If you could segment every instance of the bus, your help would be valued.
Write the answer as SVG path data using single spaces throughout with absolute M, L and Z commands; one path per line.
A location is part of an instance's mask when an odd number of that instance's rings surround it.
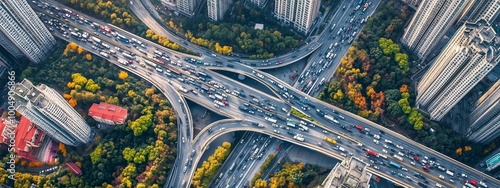
M 129 39 L 126 37 L 120 34 L 117 34 L 117 38 L 121 41 L 127 43 L 129 43 Z
M 98 38 L 94 36 L 92 36 L 91 39 L 94 43 L 99 44 L 101 43 L 101 40 Z
M 391 164 L 389 165 L 394 167 L 400 169 L 402 168 L 402 166 L 392 161 L 391 160 L 389 164 Z
M 71 36 L 75 37 L 76 38 L 80 38 L 80 35 L 78 33 L 74 32 L 70 32 Z
M 127 58 L 131 60 L 136 60 L 134 59 L 136 58 L 131 55 L 127 53 L 123 52 L 122 55 Z
M 166 68 L 171 71 L 173 73 L 177 75 L 181 75 L 181 73 L 177 70 L 173 68 L 169 67 Z
M 144 60 L 144 61 L 146 64 L 155 68 L 157 67 L 157 64 L 145 59 Z
M 324 139 L 327 143 L 328 142 L 332 144 L 336 144 L 337 143 L 336 140 L 326 137 L 324 137 Z

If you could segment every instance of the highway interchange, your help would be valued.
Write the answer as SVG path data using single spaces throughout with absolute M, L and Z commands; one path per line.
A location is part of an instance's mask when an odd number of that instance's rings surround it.
M 231 92 L 227 93 L 208 84 L 197 82 L 227 95 L 227 101 L 231 104 L 226 107 L 215 107 L 213 100 L 201 93 L 197 95 L 192 92 L 179 92 L 175 91 L 182 86 L 187 89 L 196 88 L 193 84 L 188 84 L 177 79 L 170 78 L 161 73 L 139 66 L 125 66 L 117 62 L 116 58 L 109 57 L 110 61 L 127 70 L 149 81 L 162 91 L 172 103 L 178 117 L 179 133 L 178 159 L 171 172 L 166 187 L 180 187 L 187 186 L 190 182 L 197 165 L 190 165 L 188 170 L 183 171 L 186 159 L 193 159 L 192 164 L 198 164 L 200 158 L 209 143 L 217 137 L 228 132 L 245 130 L 259 132 L 265 134 L 319 151 L 330 156 L 342 159 L 341 153 L 351 153 L 363 159 L 365 148 L 382 153 L 382 149 L 400 151 L 394 145 L 386 144 L 391 149 L 382 147 L 384 138 L 390 140 L 395 144 L 402 145 L 404 153 L 410 150 L 422 156 L 435 157 L 437 162 L 448 169 L 453 170 L 456 175 L 454 184 L 449 181 L 449 176 L 435 168 L 428 173 L 423 171 L 418 163 L 414 166 L 410 164 L 408 158 L 404 159 L 403 165 L 411 171 L 407 172 L 395 169 L 385 165 L 373 164 L 372 172 L 407 185 L 416 187 L 416 182 L 422 181 L 412 175 L 411 170 L 427 176 L 428 185 L 433 186 L 437 183 L 446 186 L 457 186 L 467 179 L 484 180 L 489 186 L 500 185 L 498 181 L 406 138 L 389 130 L 348 112 L 342 110 L 313 98 L 308 98 L 308 102 L 303 102 L 307 95 L 266 73 L 257 70 L 248 65 L 233 63 L 234 68 L 224 68 L 225 63 L 221 66 L 213 66 L 216 59 L 224 59 L 224 57 L 211 57 L 212 52 L 201 50 L 204 55 L 202 61 L 211 64 L 207 66 L 190 64 L 183 60 L 184 57 L 193 57 L 163 48 L 143 39 L 141 41 L 148 44 L 146 49 L 148 58 L 152 58 L 153 52 L 156 48 L 168 53 L 171 59 L 177 65 L 169 65 L 169 67 L 184 73 L 183 77 L 197 80 L 196 76 L 189 75 L 184 70 L 180 70 L 178 63 L 192 67 L 198 72 L 202 71 L 211 76 L 212 80 L 227 88 Z M 262 101 L 267 100 L 277 108 L 273 113 L 283 118 L 290 118 L 297 122 L 301 121 L 290 116 L 280 108 L 285 108 L 288 112 L 291 107 L 302 110 L 321 124 L 310 128 L 308 132 L 303 132 L 295 129 L 291 132 L 303 134 L 305 142 L 296 141 L 285 129 L 273 127 L 269 122 L 265 122 L 260 113 L 252 114 L 242 112 L 237 108 L 244 103 L 248 103 L 250 93 Z M 203 106 L 216 112 L 233 119 L 216 122 L 208 126 L 193 139 L 193 128 L 191 116 L 183 97 L 190 99 Z M 245 75 L 258 81 L 273 89 L 275 93 L 265 93 L 254 89 L 248 86 L 207 69 L 208 67 L 213 70 L 217 69 L 235 72 Z M 100 38 L 107 43 L 137 54 L 136 58 L 140 61 L 142 53 L 135 48 L 128 48 L 124 43 L 105 36 L 101 34 Z M 71 37 L 64 37 L 55 30 L 54 35 L 69 41 L 73 41 L 87 50 L 98 55 L 100 53 L 92 48 L 92 43 L 75 40 Z M 378 135 L 381 129 L 385 134 L 381 134 L 380 144 L 373 143 L 374 137 L 361 133 L 350 125 L 360 125 L 370 129 L 370 133 Z M 338 144 L 345 148 L 346 152 L 340 152 L 334 147 L 323 141 L 323 137 L 337 138 L 337 134 L 342 137 Z M 317 109 L 336 117 L 345 128 L 341 127 L 322 117 L 314 110 Z M 87 24 L 79 24 L 75 21 L 67 20 L 74 26 L 91 34 L 95 31 Z M 412 180 L 391 175 L 391 171 L 412 176 Z M 246 97 L 230 95 L 233 90 L 245 91 Z M 131 38 L 141 39 L 127 32 L 115 29 L 121 34 Z M 256 102 L 252 106 L 265 112 L 263 108 L 271 106 L 266 104 L 262 106 Z M 284 92 L 285 87 L 289 97 L 291 94 L 295 99 L 288 100 L 283 97 Z M 86 15 L 85 18 L 102 25 L 108 25 Z M 249 122 L 257 122 L 265 126 L 263 128 L 252 126 Z M 444 181 L 437 178 L 441 173 L 447 177 Z M 380 158 L 369 157 L 375 162 L 384 161 Z M 459 177 L 462 172 L 468 175 L 468 178 Z M 118 54 L 118 59 L 127 59 Z M 362 147 L 358 147 L 358 142 L 363 143 Z M 283 121 L 279 121 L 278 125 L 284 125 Z M 376 170 L 374 166 L 378 166 L 381 170 Z M 280 133 L 273 132 L 280 129 Z M 63 8 L 62 4 L 57 6 Z M 323 130 L 329 132 L 324 134 Z M 343 119 L 338 115 L 343 115 Z

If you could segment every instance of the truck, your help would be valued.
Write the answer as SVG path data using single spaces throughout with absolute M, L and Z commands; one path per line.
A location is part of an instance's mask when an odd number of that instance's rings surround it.
M 94 36 L 92 36 L 91 39 L 94 43 L 99 44 L 102 42 L 101 39 L 98 38 Z
M 109 54 L 108 54 L 104 52 L 100 52 L 100 55 L 104 56 L 105 58 L 109 58 Z
M 403 161 L 403 158 L 401 156 L 394 154 L 393 157 L 401 161 Z
M 256 148 L 256 149 L 252 154 L 249 159 L 252 160 L 255 158 L 255 155 L 256 157 L 259 151 L 259 148 Z
M 214 95 L 217 99 L 221 100 L 225 100 L 223 99 L 225 98 L 220 95 L 216 94 Z
M 185 93 L 189 92 L 188 91 L 187 89 L 182 86 L 181 87 L 180 85 L 179 90 Z
M 118 62 L 124 65 L 128 65 L 128 62 L 124 60 L 119 59 Z
M 131 60 L 135 60 L 135 57 L 124 52 L 123 51 L 122 55 L 127 58 Z
M 276 119 L 268 118 L 270 117 L 265 117 L 265 120 L 271 122 L 271 123 L 275 123 L 278 121 Z
M 325 113 L 324 118 L 331 121 L 335 121 L 334 120 L 333 116 L 326 114 Z
M 229 171 L 235 170 L 234 169 L 234 168 L 236 164 L 236 163 L 233 162 L 230 168 L 229 167 Z
M 296 124 L 292 121 L 287 121 L 287 124 L 286 125 L 293 128 L 296 128 Z
M 454 172 L 453 172 L 449 170 L 447 170 L 446 173 L 447 174 L 453 177 L 454 176 Z
M 297 135 L 296 134 L 293 138 L 299 141 L 300 141 L 304 142 L 304 138 Z
M 366 153 L 366 155 L 369 155 L 375 157 L 379 157 L 379 156 L 376 152 L 369 150 L 367 150 Z
M 389 165 L 398 169 L 401 169 L 402 167 L 402 166 L 392 161 L 391 162 L 390 160 Z
M 299 127 L 303 129 L 304 131 L 308 131 L 309 128 L 307 126 L 300 124 L 299 123 Z
M 328 137 L 324 137 L 324 140 L 329 143 L 334 144 L 338 143 L 335 141 L 337 140 L 332 139 Z

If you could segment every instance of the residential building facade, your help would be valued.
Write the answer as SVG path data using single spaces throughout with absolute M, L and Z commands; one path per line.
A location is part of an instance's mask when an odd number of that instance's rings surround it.
M 222 20 L 225 13 L 232 3 L 231 0 L 207 0 L 208 14 L 209 19 L 213 21 L 218 21 Z
M 203 1 L 197 0 L 178 0 L 176 1 L 177 11 L 185 16 L 190 17 L 190 18 L 194 16 L 197 6 Z
M 500 60 L 499 49 L 499 42 L 497 34 L 487 21 L 483 20 L 479 20 L 474 23 L 466 22 L 456 33 L 450 40 L 444 49 L 438 56 L 435 61 L 425 74 L 418 84 L 417 89 L 418 92 L 416 101 L 417 107 L 429 113 L 432 120 L 440 120 L 482 79 L 497 65 Z
M 402 0 L 403 2 L 409 5 L 414 7 L 418 7 L 419 3 L 420 5 L 421 0 Z
M 470 125 L 467 131 L 467 138 L 473 141 L 480 143 L 487 144 L 494 140 L 500 136 L 500 81 L 497 81 L 495 85 L 490 88 L 477 102 L 475 108 L 469 116 Z
M 285 24 L 289 24 L 291 25 L 300 32 L 304 33 L 308 33 L 311 31 L 311 27 L 319 11 L 321 0 L 275 0 L 274 16 L 280 21 Z
M 494 20 L 498 17 L 500 8 L 500 0 L 474 0 L 476 1 L 471 1 L 470 6 L 460 19 L 460 24 L 461 24 L 466 21 L 475 22 L 475 21 L 480 19 L 484 19 L 490 23 L 494 23 Z
M 421 59 L 425 59 L 436 43 L 443 37 L 445 33 L 458 19 L 463 11 L 471 0 L 422 0 L 414 16 L 405 30 L 401 41 Z
M 255 5 L 260 8 L 264 8 L 265 4 L 266 6 L 267 0 L 251 0 L 249 1 Z
M 25 79 L 20 82 L 15 84 L 14 90 L 15 106 L 14 104 L 15 110 L 24 116 L 51 137 L 67 145 L 75 146 L 87 143 L 91 141 L 91 129 L 80 114 L 72 107 L 71 107 L 63 97 L 53 89 L 43 84 L 35 86 L 28 80 Z
M 0 23 L 0 45 L 6 53 L 19 61 L 27 61 L 35 63 L 39 63 L 47 56 L 51 49 L 56 43 L 56 41 L 47 28 L 43 24 L 31 7 L 28 5 L 27 1 L 21 0 L 14 1 L 14 0 L 8 1 L 0 1 L 0 17 L 2 20 Z

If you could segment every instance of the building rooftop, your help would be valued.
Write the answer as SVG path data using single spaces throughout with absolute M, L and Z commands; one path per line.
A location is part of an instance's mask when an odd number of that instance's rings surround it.
M 44 132 L 36 128 L 34 124 L 31 123 L 28 119 L 23 116 L 20 121 L 16 129 L 15 145 L 16 153 L 17 153 L 19 157 L 32 160 L 36 160 L 36 157 L 33 156 L 34 148 L 39 147 L 40 143 L 44 137 Z
M 262 24 L 256 23 L 254 29 L 259 29 L 260 30 L 264 29 L 264 24 Z
M 370 186 L 369 181 L 371 177 L 371 174 L 367 172 L 366 167 L 369 165 L 356 157 L 352 157 L 347 161 L 343 161 L 335 166 L 325 180 L 322 185 L 325 188 L 369 188 Z
M 82 173 L 81 169 L 74 163 L 70 162 L 68 163 L 66 163 L 66 165 L 73 173 L 77 175 L 81 175 Z
M 89 110 L 89 115 L 93 117 L 97 117 L 115 122 L 125 122 L 125 121 L 127 117 L 127 109 L 114 105 L 113 105 L 106 103 L 102 102 L 99 104 L 94 103 Z

